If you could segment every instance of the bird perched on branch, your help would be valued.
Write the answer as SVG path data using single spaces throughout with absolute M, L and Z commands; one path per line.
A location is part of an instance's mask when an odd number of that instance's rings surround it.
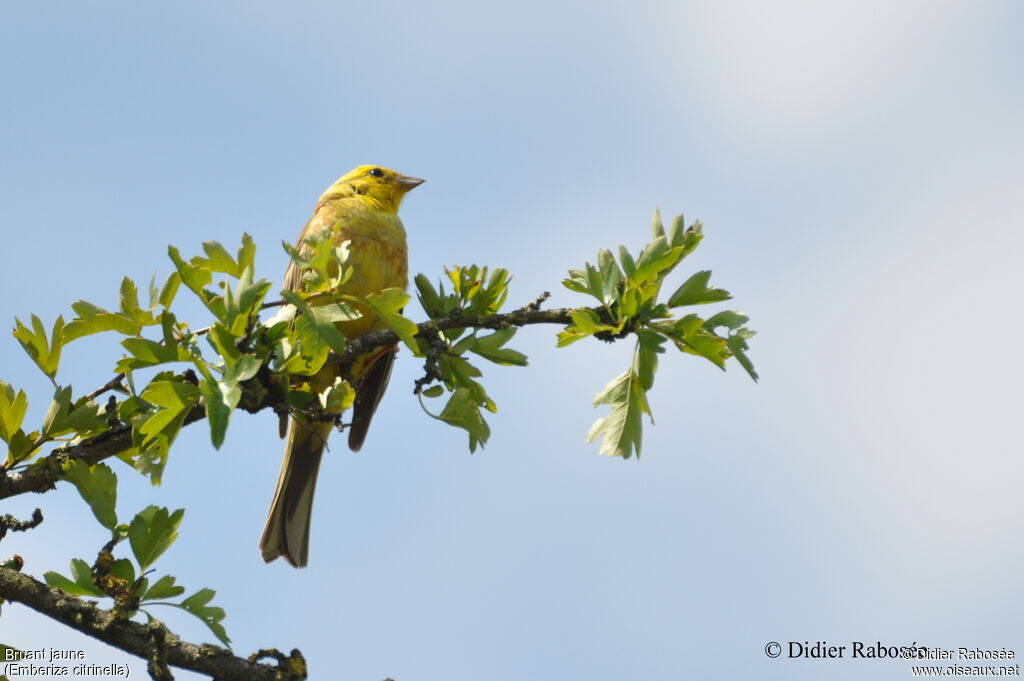
M 304 255 L 310 250 L 304 239 L 330 228 L 335 245 L 350 241 L 347 266 L 354 272 L 336 293 L 362 297 L 393 287 L 405 289 L 407 282 L 407 248 L 404 228 L 398 216 L 399 206 L 405 194 L 424 181 L 377 166 L 363 165 L 349 172 L 329 187 L 320 198 L 312 216 L 300 233 L 296 247 Z M 281 472 L 260 545 L 263 558 L 269 562 L 281 556 L 294 567 L 307 566 L 312 503 L 320 461 L 333 423 L 311 421 L 292 415 Z M 352 364 L 351 375 L 356 392 L 348 434 L 348 445 L 357 452 L 364 442 L 370 422 L 388 383 L 397 345 L 392 345 L 360 357 Z M 337 326 L 346 339 L 353 339 L 365 333 L 387 327 L 381 319 L 366 307 L 355 304 L 362 316 L 354 320 L 338 322 Z M 315 394 L 335 384 L 339 367 L 327 364 L 309 380 Z M 303 290 L 303 270 L 293 260 L 285 273 L 284 285 L 289 291 Z

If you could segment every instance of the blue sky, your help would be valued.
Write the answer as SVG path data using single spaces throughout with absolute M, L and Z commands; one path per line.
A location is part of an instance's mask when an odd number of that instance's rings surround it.
M 113 306 L 121 277 L 167 276 L 167 244 L 194 254 L 205 239 L 236 245 L 244 230 L 255 236 L 259 272 L 278 283 L 287 261 L 279 241 L 293 240 L 323 189 L 356 164 L 379 163 L 428 180 L 403 205 L 412 269 L 436 277 L 444 264 L 477 262 L 513 271 L 512 305 L 551 289 L 553 306 L 577 302 L 557 282 L 601 248 L 643 245 L 652 209 L 704 220 L 707 239 L 678 275 L 709 268 L 760 333 L 751 344 L 761 384 L 684 355 L 664 359 L 651 399 L 657 424 L 647 428 L 641 460 L 607 459 L 585 442 L 593 394 L 627 365 L 630 348 L 593 343 L 555 350 L 553 327 L 524 330 L 515 345 L 530 355 L 529 369 L 484 367 L 487 388 L 499 405 L 488 447 L 470 457 L 463 435 L 423 416 L 410 391 L 420 366 L 403 355 L 363 452 L 354 456 L 336 442 L 321 473 L 308 570 L 263 564 L 256 546 L 283 451 L 271 415 L 236 416 L 224 447 L 215 453 L 201 424 L 180 438 L 161 487 L 154 489 L 118 463 L 122 517 L 151 503 L 188 508 L 180 539 L 159 565 L 191 588 L 215 587 L 236 651 L 300 647 L 316 678 L 375 679 L 904 679 L 911 673 L 903 661 L 767 659 L 767 641 L 856 641 L 1014 649 L 1022 653 L 1020 388 L 1021 198 L 1024 104 L 1021 6 L 1011 2 L 528 3 L 441 3 L 185 3 L 160 7 L 118 2 L 8 7 L 0 31 L 0 74 L 5 102 L 0 130 L 3 318 L 67 315 L 77 298 Z M 38 504 L 48 519 L 40 529 L 5 539 L 0 555 L 22 554 L 34 576 L 94 553 L 106 538 L 72 488 L 8 501 L 2 510 L 25 516 Z M 91 663 L 126 662 L 141 676 L 145 664 L 8 604 L 0 621 L 0 640 L 15 646 L 84 649 Z M 59 380 L 83 392 L 105 382 L 120 353 L 112 338 L 81 340 L 67 350 Z M 12 338 L 2 336 L 0 377 L 31 392 L 30 418 L 41 418 L 50 390 Z M 188 640 L 210 640 L 203 626 L 170 610 L 158 614 Z

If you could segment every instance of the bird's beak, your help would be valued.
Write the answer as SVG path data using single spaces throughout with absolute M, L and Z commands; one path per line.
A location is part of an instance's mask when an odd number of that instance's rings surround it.
M 399 175 L 396 179 L 397 182 L 406 192 L 422 184 L 425 180 L 417 178 Z

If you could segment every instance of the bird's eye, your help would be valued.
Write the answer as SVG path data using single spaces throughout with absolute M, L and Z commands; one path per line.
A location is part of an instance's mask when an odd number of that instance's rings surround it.
M 379 168 L 373 168 L 367 173 L 371 176 L 379 178 L 384 176 L 383 171 Z

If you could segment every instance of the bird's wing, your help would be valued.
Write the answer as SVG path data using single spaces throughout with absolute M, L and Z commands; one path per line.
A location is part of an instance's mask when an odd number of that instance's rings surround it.
M 311 250 L 304 240 L 312 234 L 318 234 L 325 228 L 331 228 L 340 220 L 344 218 L 342 202 L 322 202 L 316 206 L 312 216 L 302 229 L 295 243 L 295 247 L 302 256 L 308 256 Z M 295 291 L 302 291 L 302 278 L 303 272 L 294 260 L 290 260 L 285 273 L 283 285 L 286 290 Z
M 353 416 L 349 431 L 348 443 L 351 451 L 359 451 L 364 441 L 373 416 L 388 385 L 397 348 L 397 344 L 380 349 L 377 357 L 370 360 L 372 363 L 359 380 L 356 389 L 356 396 L 353 407 Z

